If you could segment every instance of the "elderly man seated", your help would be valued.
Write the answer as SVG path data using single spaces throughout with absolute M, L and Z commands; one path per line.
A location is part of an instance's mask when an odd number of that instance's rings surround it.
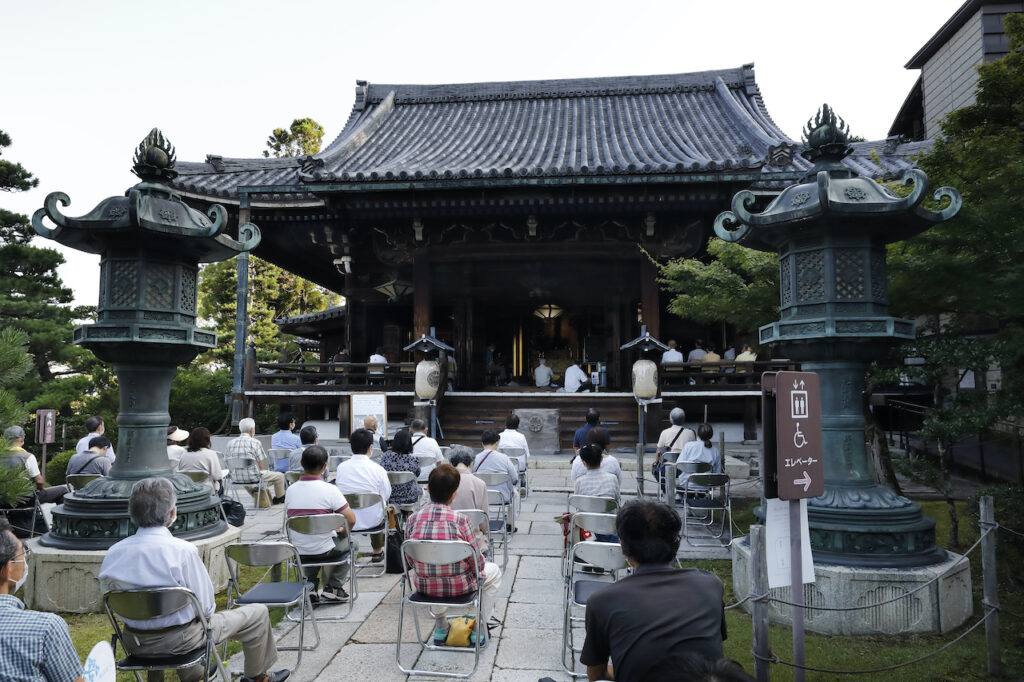
M 266 672 L 278 657 L 267 607 L 261 604 L 244 605 L 227 611 L 215 612 L 213 584 L 195 546 L 171 535 L 169 528 L 176 520 L 176 493 L 170 481 L 164 478 L 148 478 L 135 482 L 129 504 L 130 519 L 139 528 L 135 534 L 112 545 L 102 563 L 99 574 L 104 590 L 171 587 L 185 587 L 195 594 L 208 619 L 214 640 L 218 643 L 229 639 L 241 642 L 244 654 L 244 681 L 281 682 L 289 676 L 289 670 Z M 201 646 L 205 635 L 190 606 L 169 616 L 140 622 L 125 620 L 125 645 L 131 653 L 140 656 L 152 655 L 184 654 Z M 204 674 L 200 664 L 177 670 L 179 677 L 184 682 L 200 679 Z
M 327 451 L 318 445 L 311 445 L 302 452 L 303 476 L 286 490 L 285 509 L 288 517 L 304 516 L 336 513 L 344 516 L 351 528 L 355 523 L 356 517 L 340 490 L 335 486 L 323 480 L 328 460 Z M 309 535 L 292 531 L 288 537 L 298 551 L 303 562 L 333 560 L 351 549 L 349 537 L 333 532 L 326 534 Z M 348 564 L 340 564 L 335 566 L 311 567 L 304 569 L 306 579 L 317 589 L 319 575 L 323 573 L 324 587 L 320 596 L 326 601 L 347 602 L 350 597 L 344 588 L 348 573 Z
M 28 560 L 31 553 L 13 533 L 6 519 L 0 516 L 0 634 L 0 680 L 44 680 L 48 682 L 82 682 L 82 666 L 71 639 L 67 625 L 61 617 L 55 614 L 29 610 L 14 594 L 24 583 L 29 573 Z
M 714 575 L 696 568 L 676 569 L 673 564 L 680 542 L 681 520 L 675 510 L 664 503 L 643 499 L 624 505 L 617 513 L 616 529 L 625 557 L 634 570 L 633 574 L 598 590 L 588 597 L 585 617 L 586 637 L 580 659 L 586 667 L 589 680 L 639 680 L 654 679 L 650 671 L 669 654 L 696 654 L 716 660 L 723 658 L 722 643 L 726 636 L 722 581 Z
M 461 480 L 460 473 L 448 463 L 441 463 L 431 473 L 428 480 L 428 491 L 431 503 L 411 516 L 406 524 L 406 538 L 412 540 L 458 540 L 470 543 L 481 555 L 479 563 L 469 559 L 450 565 L 428 565 L 413 561 L 413 568 L 417 590 L 429 596 L 438 597 L 452 597 L 464 595 L 476 589 L 478 580 L 483 580 L 481 613 L 485 623 L 491 619 L 501 578 L 501 571 L 497 565 L 482 559 L 482 548 L 468 519 L 454 511 L 451 505 L 458 491 Z M 444 607 L 431 608 L 431 614 L 435 617 L 434 644 L 443 645 L 447 639 L 449 626 Z M 476 644 L 477 632 L 471 634 L 471 643 Z
M 274 464 L 266 454 L 262 445 L 255 437 L 255 420 L 247 417 L 240 420 L 238 425 L 240 436 L 230 441 L 226 447 L 226 457 L 230 458 L 243 457 L 251 457 L 256 461 L 260 471 L 261 478 L 274 488 L 273 503 L 278 504 L 284 501 L 285 477 L 283 473 L 274 470 Z M 259 500 L 259 492 L 254 494 Z
M 513 516 L 518 516 L 519 509 L 518 500 L 519 496 L 515 489 L 519 482 L 518 466 L 503 453 L 499 451 L 499 436 L 495 431 L 487 430 L 482 433 L 481 440 L 484 449 L 476 455 L 472 469 L 472 473 L 495 473 L 507 475 L 508 480 L 496 485 L 491 485 L 487 488 L 500 492 L 503 502 L 512 504 Z M 510 522 L 508 530 L 512 530 Z
M 70 489 L 65 485 L 46 487 L 35 456 L 24 449 L 25 433 L 24 428 L 14 425 L 4 430 L 4 439 L 10 443 L 9 451 L 0 455 L 0 466 L 6 461 L 6 465 L 11 468 L 24 468 L 30 478 L 36 486 L 36 497 L 40 503 L 60 503 Z

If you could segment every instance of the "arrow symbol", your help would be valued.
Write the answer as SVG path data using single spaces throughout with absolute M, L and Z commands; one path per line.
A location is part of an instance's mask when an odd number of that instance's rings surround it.
M 802 380 L 801 379 L 799 385 L 801 389 L 804 389 L 805 387 L 805 382 Z
M 798 388 L 798 381 L 795 379 L 794 378 L 793 384 L 793 388 L 796 389 Z
M 794 479 L 793 483 L 796 485 L 803 484 L 804 492 L 807 492 L 812 482 L 811 478 L 806 469 L 803 473 L 803 477 L 799 479 Z

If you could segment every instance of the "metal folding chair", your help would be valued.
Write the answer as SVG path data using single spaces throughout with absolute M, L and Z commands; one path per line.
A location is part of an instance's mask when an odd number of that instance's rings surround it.
M 66 483 L 70 485 L 74 491 L 85 487 L 90 482 L 99 478 L 103 478 L 103 476 L 98 474 L 72 474 L 66 476 Z
M 463 541 L 419 540 L 410 539 L 404 542 L 401 547 L 403 568 L 402 585 L 402 598 L 400 605 L 396 643 L 396 663 L 403 673 L 414 676 L 425 675 L 444 677 L 465 678 L 472 676 L 478 667 L 480 652 L 487 629 L 482 617 L 482 596 L 483 580 L 478 575 L 476 589 L 465 595 L 446 597 L 435 597 L 413 590 L 413 561 L 434 566 L 444 566 L 470 560 L 474 568 L 482 563 L 482 558 L 471 543 Z M 443 606 L 449 608 L 472 609 L 475 614 L 477 638 L 471 647 L 451 647 L 434 645 L 432 639 L 426 641 L 420 629 L 419 619 L 413 614 L 417 640 L 420 642 L 421 650 L 446 651 L 475 654 L 472 670 L 464 673 L 437 670 L 404 668 L 401 661 L 401 650 L 405 605 L 433 607 Z
M 513 521 L 509 512 L 509 503 L 504 500 L 500 491 L 488 489 L 487 494 L 488 499 L 489 529 L 488 538 L 492 556 L 496 556 L 496 545 L 500 543 L 503 553 L 502 568 L 504 572 L 508 560 L 509 542 L 513 534 L 509 530 Z M 491 513 L 492 509 L 496 510 L 496 514 Z
M 146 589 L 113 590 L 103 595 L 103 605 L 114 631 L 111 643 L 116 655 L 116 648 L 119 642 L 127 657 L 116 662 L 116 668 L 120 671 L 132 671 L 139 682 L 143 682 L 142 671 L 175 669 L 201 663 L 203 670 L 203 679 L 208 680 L 210 658 L 214 658 L 223 682 L 231 682 L 231 676 L 218 653 L 209 623 L 195 594 L 183 586 Z M 143 621 L 170 615 L 190 606 L 193 610 L 197 619 L 205 634 L 205 640 L 202 646 L 184 654 L 168 654 L 160 656 L 138 656 L 130 653 L 124 642 L 124 635 L 118 619 Z M 183 628 L 188 627 L 189 623 L 179 626 Z
M 517 460 L 518 464 L 517 468 L 520 475 L 520 483 L 521 489 L 526 491 L 527 496 L 532 493 L 529 477 L 528 458 L 525 448 L 511 447 L 502 447 L 501 452 L 505 454 L 511 459 Z
M 272 470 L 276 470 L 276 460 L 289 458 L 291 450 L 285 449 L 271 449 L 266 452 L 269 461 L 268 465 Z
M 321 641 L 310 596 L 312 585 L 305 580 L 300 556 L 294 546 L 285 542 L 266 542 L 262 543 L 240 543 L 228 545 L 224 550 L 229 572 L 228 595 L 228 609 L 238 604 L 264 604 L 269 607 L 283 607 L 289 610 L 296 605 L 304 610 L 299 621 L 299 646 L 278 646 L 279 650 L 297 650 L 296 670 L 300 666 L 303 651 L 315 649 Z M 259 582 L 248 590 L 242 591 L 238 573 L 238 564 L 247 566 L 267 568 Z M 311 646 L 303 645 L 307 612 L 317 641 Z M 283 581 L 265 580 L 276 565 L 285 565 Z M 294 574 L 295 580 L 288 580 L 290 574 Z
M 230 490 L 237 502 L 239 501 L 236 486 L 256 487 L 256 496 L 254 500 L 254 509 L 261 509 L 260 504 L 264 494 L 267 501 L 266 509 L 272 508 L 273 502 L 272 486 L 263 479 L 258 465 L 254 457 L 227 457 L 226 462 L 232 482 Z
M 484 510 L 476 509 L 460 509 L 455 512 L 468 518 L 474 529 L 481 528 L 485 528 L 486 530 L 488 545 L 489 548 L 492 546 L 491 537 L 491 531 L 488 513 Z M 485 554 L 485 556 L 493 556 L 489 549 Z M 505 561 L 507 564 L 507 556 Z
M 416 454 L 415 456 L 421 469 L 421 473 L 417 480 L 420 483 L 425 485 L 428 479 L 429 473 L 438 463 L 438 462 L 435 456 L 431 454 Z
M 336 478 L 337 467 L 341 462 L 351 458 L 351 454 L 347 455 L 330 455 L 328 458 L 328 462 L 325 477 L 328 482 L 333 482 Z
M 408 483 L 416 483 L 417 479 L 416 475 L 409 471 L 387 471 L 388 478 L 393 490 L 396 485 L 400 485 Z M 400 512 L 406 516 L 415 512 L 421 507 L 423 497 L 422 493 L 420 499 L 413 503 L 397 504 L 391 504 Z
M 286 481 L 289 486 L 299 481 L 299 480 L 303 474 L 302 472 L 297 472 L 289 471 L 285 473 Z
M 6 517 L 15 536 L 22 539 L 30 539 L 36 536 L 45 534 L 48 530 L 47 524 L 37 497 L 33 492 L 21 507 L 1 508 L 0 513 Z
M 379 564 L 372 562 L 355 562 L 355 568 L 359 570 L 370 568 L 377 569 L 372 573 L 364 573 L 364 577 L 379 577 L 385 574 L 387 562 L 387 550 L 388 512 L 389 506 L 378 493 L 344 493 L 350 507 L 354 510 L 369 508 L 380 505 L 384 512 L 382 521 L 372 528 L 351 530 L 350 536 L 359 535 L 365 536 L 369 544 L 371 534 L 378 533 L 384 533 L 384 541 L 382 550 L 383 558 Z
M 339 528 L 344 528 L 344 534 L 351 539 L 351 534 L 347 520 L 342 514 L 321 514 L 315 515 L 290 517 L 286 519 L 286 531 L 289 541 L 293 533 L 300 533 L 308 535 L 326 535 Z M 354 557 L 351 545 L 349 550 L 344 552 L 333 551 L 327 558 L 315 559 L 306 558 L 303 568 L 340 566 L 347 563 L 349 567 L 349 595 L 348 608 L 344 615 L 320 616 L 319 621 L 328 621 L 343 620 L 351 614 L 358 593 Z M 326 580 L 321 570 L 321 581 L 326 586 Z M 291 611 L 288 614 L 289 620 L 295 620 Z
M 609 579 L 576 579 L 582 572 L 575 570 L 571 571 L 566 582 L 563 616 L 562 664 L 565 671 L 574 677 L 586 677 L 586 673 L 575 672 L 575 660 L 582 647 L 574 646 L 573 623 L 583 623 L 584 615 L 573 615 L 573 608 L 585 607 L 590 595 L 615 581 L 617 573 L 629 567 L 619 543 L 593 542 L 578 542 L 570 548 L 569 555 L 570 565 L 593 566 L 605 570 Z M 576 515 L 584 529 L 597 533 L 607 533 L 607 520 L 590 517 L 602 517 L 606 515 L 580 513 Z
M 680 490 L 683 500 L 683 537 L 690 546 L 722 546 L 721 538 L 731 527 L 731 513 L 730 480 L 726 473 L 708 473 L 704 472 L 691 473 Z M 706 528 L 714 542 L 702 542 L 700 537 L 692 538 L 689 534 L 689 527 L 696 524 Z M 713 531 L 716 512 L 719 513 L 720 520 L 717 533 Z M 731 535 L 725 546 L 731 545 Z M 707 463 L 696 463 L 709 467 Z
M 569 526 L 568 539 L 566 547 L 565 561 L 563 565 L 563 575 L 568 575 L 568 549 L 577 541 L 576 534 L 578 528 L 574 526 L 572 517 L 578 513 L 600 514 L 604 515 L 609 514 L 614 515 L 620 504 L 614 498 L 597 496 L 579 495 L 569 495 L 566 510 L 569 515 Z M 613 522 L 610 534 L 615 534 Z

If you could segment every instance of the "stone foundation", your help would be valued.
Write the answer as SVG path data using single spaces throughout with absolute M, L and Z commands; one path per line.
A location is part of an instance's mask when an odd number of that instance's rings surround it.
M 29 576 L 25 585 L 24 598 L 28 608 L 53 612 L 78 613 L 99 612 L 102 608 L 100 584 L 97 577 L 102 562 L 106 554 L 105 550 L 73 551 L 42 546 L 37 538 L 26 541 L 32 551 Z M 229 527 L 228 531 L 215 536 L 193 542 L 210 574 L 216 592 L 227 588 L 228 574 L 224 551 L 226 546 L 241 539 L 241 528 Z
M 946 552 L 946 561 L 922 567 L 893 569 L 863 568 L 815 563 L 816 583 L 804 585 L 804 603 L 810 605 L 837 608 L 880 602 L 905 594 L 952 568 L 944 577 L 910 597 L 877 607 L 850 611 L 835 611 L 805 610 L 804 620 L 806 629 L 817 633 L 839 635 L 856 635 L 945 633 L 963 624 L 972 614 L 973 609 L 969 561 L 960 561 L 961 555 Z M 732 545 L 733 587 L 737 600 L 746 597 L 750 590 L 750 553 L 749 536 L 735 540 Z M 772 622 L 791 625 L 791 606 L 769 602 L 768 616 Z M 771 597 L 792 601 L 790 587 L 769 590 Z M 752 604 L 748 602 L 744 606 L 749 613 Z

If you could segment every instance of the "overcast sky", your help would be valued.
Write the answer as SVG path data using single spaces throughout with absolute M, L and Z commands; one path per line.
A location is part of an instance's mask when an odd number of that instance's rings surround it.
M 730 68 L 751 62 L 768 109 L 776 123 L 794 139 L 822 102 L 829 102 L 859 136 L 882 139 L 919 73 L 902 66 L 962 4 L 962 0 L 824 2 L 820 0 L 620 1 L 435 2 L 249 1 L 107 2 L 0 0 L 5 66 L 0 76 L 0 127 L 14 138 L 4 157 L 22 163 L 41 180 L 38 188 L 24 194 L 0 194 L 0 206 L 31 215 L 50 191 L 66 191 L 72 202 L 65 213 L 82 216 L 107 196 L 120 195 L 137 180 L 130 172 L 133 149 L 152 127 L 160 127 L 176 147 L 179 160 L 203 160 L 208 153 L 245 157 L 260 156 L 269 131 L 308 115 L 324 125 L 326 143 L 337 135 L 350 112 L 357 78 L 380 83 L 442 83 L 659 74 Z M 69 251 L 61 275 L 83 305 L 97 303 L 98 257 Z

